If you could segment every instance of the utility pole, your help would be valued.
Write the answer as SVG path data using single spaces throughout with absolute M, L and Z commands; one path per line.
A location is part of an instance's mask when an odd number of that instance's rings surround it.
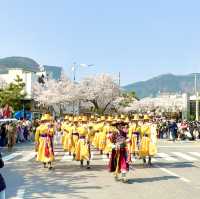
M 73 76 L 73 81 L 75 85 L 76 79 L 76 68 L 77 66 L 75 61 L 72 66 Z M 71 111 L 73 111 L 73 115 L 75 115 L 75 102 L 73 99 L 73 105 L 72 103 L 73 108 L 72 106 L 73 110 Z
M 118 75 L 119 80 L 118 78 L 119 82 L 118 81 L 119 84 L 119 88 L 121 85 L 121 73 L 119 71 L 119 77 Z
M 195 83 L 194 81 L 195 86 L 195 90 L 196 104 L 196 121 L 199 121 L 199 104 L 198 97 L 197 84 L 197 75 L 195 72 Z
M 121 86 L 121 73 L 119 71 L 118 78 L 119 90 L 119 96 L 121 96 L 120 88 Z

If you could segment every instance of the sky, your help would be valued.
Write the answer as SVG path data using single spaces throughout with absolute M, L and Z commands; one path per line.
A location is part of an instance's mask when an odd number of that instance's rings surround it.
M 79 68 L 76 75 L 79 80 L 89 75 L 104 73 L 108 73 L 117 78 L 120 71 L 121 75 L 121 81 L 122 85 L 145 80 L 161 74 L 169 73 L 178 74 L 184 74 L 196 72 L 200 72 L 200 0 L 89 0 L 0 0 L 0 58 L 11 56 L 23 56 L 32 58 L 40 64 L 54 65 L 63 67 L 70 78 L 72 78 L 72 73 L 71 68 L 73 63 L 82 64 L 94 64 L 94 66 L 87 68 Z

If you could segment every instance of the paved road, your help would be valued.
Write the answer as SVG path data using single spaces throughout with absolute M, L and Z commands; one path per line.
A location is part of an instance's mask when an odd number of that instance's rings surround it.
M 134 167 L 128 174 L 129 181 L 128 185 L 121 182 L 116 182 L 111 174 L 106 170 L 107 161 L 106 157 L 100 155 L 94 150 L 91 170 L 79 167 L 79 163 L 71 160 L 69 156 L 65 155 L 59 147 L 56 150 L 55 171 L 48 171 L 42 168 L 40 163 L 35 162 L 33 148 L 32 144 L 17 146 L 12 153 L 4 153 L 5 168 L 0 171 L 5 178 L 8 186 L 7 191 L 7 198 L 12 199 L 26 199 L 39 198 L 44 199 L 48 198 L 69 199 L 103 199 L 105 198 L 120 199 L 124 198 L 129 199 L 163 198 L 161 199 L 200 199 L 200 142 L 181 142 L 175 143 L 163 141 L 159 143 L 159 153 L 153 160 L 153 168 L 144 168 L 141 161 L 137 160 Z

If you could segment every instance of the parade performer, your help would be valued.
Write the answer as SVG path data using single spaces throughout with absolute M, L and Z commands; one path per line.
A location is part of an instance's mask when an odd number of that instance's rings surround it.
M 113 132 L 111 139 L 112 145 L 113 143 L 112 151 L 109 164 L 109 170 L 110 172 L 114 172 L 116 181 L 120 179 L 118 178 L 120 173 L 122 174 L 122 180 L 124 183 L 127 182 L 126 174 L 129 169 L 128 155 L 129 157 L 127 146 L 127 133 L 124 129 L 124 126 L 128 124 L 121 122 L 120 123 L 116 123 L 115 125 L 117 129 L 117 131 Z
M 63 122 L 62 121 L 61 127 L 62 137 L 61 142 L 64 150 L 64 141 L 65 139 L 66 127 L 69 123 L 69 117 L 70 116 L 66 115 Z
M 98 149 L 100 150 L 100 154 L 102 155 L 104 150 L 106 146 L 106 137 L 107 131 L 105 125 L 106 127 L 105 122 L 105 118 L 106 120 L 105 116 L 101 116 L 101 122 L 102 120 L 100 127 L 99 136 L 99 140 Z
M 79 133 L 79 138 L 77 143 L 75 153 L 77 162 L 78 161 L 80 161 L 80 166 L 83 167 L 84 160 L 88 161 L 87 162 L 87 169 L 90 169 L 90 144 L 88 140 L 88 132 L 87 121 L 87 117 L 85 116 L 83 116 L 82 121 L 80 125 L 77 129 L 78 135 Z
M 139 150 L 140 139 L 141 129 L 140 125 L 138 124 L 139 118 L 139 116 L 137 115 L 135 115 L 133 120 L 130 123 L 129 127 L 128 136 L 130 139 L 130 143 L 128 145 L 129 152 L 135 156 L 138 156 Z
M 37 149 L 38 153 L 37 154 L 36 160 L 41 162 L 44 164 L 44 168 L 49 168 L 50 170 L 53 169 L 52 164 L 52 163 L 54 159 L 53 139 L 54 134 L 54 130 L 53 126 L 51 122 L 52 121 L 52 117 L 48 114 L 46 114 L 42 116 L 41 121 L 41 125 L 37 128 L 35 136 L 35 142 Z
M 100 136 L 100 132 L 101 132 L 103 128 L 103 124 L 102 123 L 101 118 L 97 118 L 96 123 L 95 125 L 94 123 L 93 129 L 95 133 L 93 141 L 93 143 L 92 143 L 95 148 L 98 149 L 99 149 L 99 145 L 100 141 L 99 142 Z
M 148 115 L 144 115 L 144 123 L 141 127 L 141 141 L 139 153 L 140 156 L 143 160 L 144 165 L 146 162 L 146 157 L 148 157 L 148 166 L 151 166 L 152 164 L 151 160 L 154 155 L 156 155 L 157 151 L 156 142 L 157 144 L 157 132 L 156 125 L 152 123 L 150 123 L 150 117 Z
M 73 153 L 73 160 L 77 159 L 76 158 L 76 150 L 79 138 L 78 128 L 79 126 L 79 122 L 80 122 L 82 117 L 77 117 L 75 116 L 72 120 L 72 122 L 69 128 L 70 140 L 70 150 L 72 155 Z
M 70 130 L 71 130 L 71 126 L 72 124 L 68 121 L 72 121 L 72 120 L 71 116 L 70 118 L 67 116 L 65 116 L 65 120 L 63 124 L 62 125 L 62 129 L 63 135 L 62 142 L 63 148 L 65 152 L 69 152 L 69 155 L 71 155 L 71 150 L 72 144 L 71 140 L 72 134 Z
M 106 121 L 106 123 L 103 129 L 104 133 L 105 131 L 106 137 L 106 145 L 104 150 L 104 154 L 106 154 L 109 159 L 109 155 L 112 151 L 112 144 L 111 142 L 112 132 L 116 130 L 115 129 L 112 125 L 113 120 L 112 116 L 109 116 Z

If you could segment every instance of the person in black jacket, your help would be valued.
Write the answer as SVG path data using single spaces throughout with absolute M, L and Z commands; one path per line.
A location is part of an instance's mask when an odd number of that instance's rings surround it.
M 6 145 L 6 124 L 2 124 L 0 127 L 0 146 L 3 147 Z
M 3 177 L 0 172 L 0 199 L 5 199 L 5 195 L 6 185 Z M 4 163 L 0 152 L 0 168 L 3 168 L 4 167 Z

